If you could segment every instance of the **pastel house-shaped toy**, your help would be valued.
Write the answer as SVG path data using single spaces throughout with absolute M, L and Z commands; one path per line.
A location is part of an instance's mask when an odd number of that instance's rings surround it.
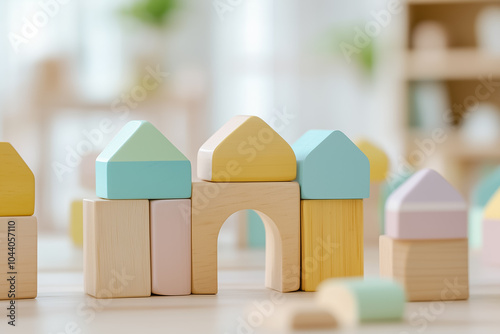
M 480 248 L 483 244 L 483 217 L 485 208 L 500 187 L 500 168 L 498 168 L 488 174 L 483 178 L 480 181 L 473 189 L 471 197 L 471 207 L 469 211 L 469 243 L 472 248 Z
M 301 289 L 305 291 L 315 291 L 318 285 L 325 279 L 335 277 L 363 276 L 363 199 L 369 197 L 370 191 L 370 166 L 368 158 L 362 152 L 346 135 L 339 131 L 317 130 L 307 131 L 292 147 L 297 157 L 297 180 L 301 187 L 301 260 L 302 266 Z
M 413 174 L 405 172 L 400 173 L 396 173 L 381 186 L 378 206 L 380 229 L 380 233 L 381 235 L 385 234 L 385 208 L 387 200 L 394 191 L 396 190 L 410 178 Z
M 189 160 L 159 131 L 150 123 L 146 121 L 132 121 L 127 123 L 106 147 L 98 157 L 96 161 L 96 191 L 98 197 L 109 199 L 174 199 L 191 197 L 191 165 Z
M 376 244 L 381 233 L 380 215 L 378 213 L 381 188 L 388 175 L 389 169 L 389 159 L 385 152 L 380 148 L 370 141 L 363 139 L 355 142 L 356 144 L 361 151 L 366 155 L 370 162 L 370 197 L 364 200 L 364 240 L 365 244 L 370 243 Z
M 469 295 L 468 268 L 467 209 L 466 203 L 460 194 L 438 173 L 428 168 L 415 174 L 394 192 L 389 198 L 386 204 L 386 235 L 380 236 L 380 275 L 400 282 L 404 286 L 409 301 L 456 300 L 467 299 Z
M 0 300 L 24 299 L 35 298 L 37 294 L 37 219 L 33 216 L 35 204 L 35 179 L 31 170 L 11 144 L 6 142 L 0 142 L 0 149 L 0 252 L 5 255 L 0 257 Z
M 289 145 L 260 118 L 252 116 L 236 116 L 225 125 L 203 144 L 198 155 L 198 176 L 206 181 L 193 182 L 192 208 L 192 294 L 216 294 L 218 290 L 217 271 L 217 243 L 219 232 L 226 219 L 235 213 L 245 210 L 254 210 L 264 223 L 266 246 L 266 286 L 281 292 L 297 291 L 300 287 L 300 191 L 298 182 L 292 182 L 296 176 L 296 165 L 294 152 Z M 225 183 L 211 182 L 207 181 L 225 181 Z
M 487 264 L 500 265 L 500 255 L 499 257 L 500 246 L 500 188 L 490 200 L 484 211 L 483 220 L 483 251 L 482 249 L 483 258 Z
M 282 137 L 260 118 L 255 116 L 236 116 L 228 122 L 203 144 L 198 153 L 198 176 L 201 180 L 220 182 L 260 182 L 293 181 L 296 176 L 295 156 L 289 145 Z

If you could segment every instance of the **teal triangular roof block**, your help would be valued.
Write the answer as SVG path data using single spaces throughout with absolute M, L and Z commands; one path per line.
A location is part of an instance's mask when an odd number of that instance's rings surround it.
M 318 130 L 312 130 L 307 132 L 292 145 L 297 161 L 297 180 L 301 187 L 301 199 L 359 199 L 368 198 L 370 194 L 370 166 L 368 158 L 342 131 Z
M 499 167 L 482 179 L 476 186 L 473 190 L 472 195 L 472 205 L 480 207 L 485 207 L 496 192 L 500 187 L 500 167 Z
M 191 163 L 165 136 L 150 123 L 146 121 L 131 121 L 124 126 L 96 159 L 96 192 L 99 197 L 110 199 L 158 199 L 191 198 Z

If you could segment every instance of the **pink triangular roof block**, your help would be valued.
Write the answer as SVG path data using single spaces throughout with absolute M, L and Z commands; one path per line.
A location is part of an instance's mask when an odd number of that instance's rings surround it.
M 395 191 L 392 194 L 388 199 L 386 209 L 389 211 L 395 211 L 409 207 L 417 207 L 422 205 L 422 208 L 431 206 L 437 209 L 441 204 L 443 209 L 450 208 L 454 209 L 461 208 L 466 208 L 466 202 L 460 193 L 444 178 L 438 173 L 431 169 L 424 169 L 415 174 Z
M 452 186 L 438 173 L 428 168 L 417 173 L 401 186 L 389 197 L 386 207 L 386 234 L 395 239 L 454 239 L 467 238 L 467 204 L 458 191 Z

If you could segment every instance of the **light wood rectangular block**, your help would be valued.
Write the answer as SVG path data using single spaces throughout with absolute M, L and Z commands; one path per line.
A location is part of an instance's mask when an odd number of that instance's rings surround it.
M 37 294 L 37 219 L 33 216 L 22 216 L 20 217 L 0 217 L 0 300 L 36 298 Z
M 325 279 L 336 277 L 363 276 L 364 265 L 363 256 L 363 200 L 301 200 L 301 251 L 302 255 L 301 260 L 302 266 L 301 289 L 305 291 L 316 291 L 317 286 Z
M 216 294 L 218 290 L 217 271 L 217 244 L 219 231 L 225 221 L 234 213 L 242 210 L 251 209 L 255 210 L 264 222 L 266 233 L 266 286 L 281 292 L 297 291 L 300 286 L 300 190 L 297 182 L 248 182 L 228 183 L 194 182 L 193 186 L 192 209 L 192 294 Z
M 85 289 L 86 293 L 97 298 L 146 297 L 151 295 L 150 237 L 149 226 L 149 200 L 112 200 L 96 199 L 92 200 L 86 199 L 84 203 L 84 269 Z
M 191 294 L 191 199 L 180 199 L 178 200 L 156 200 L 150 201 L 151 245 L 151 264 L 152 286 L 152 293 L 159 295 L 187 295 Z
M 408 301 L 458 300 L 468 299 L 469 295 L 468 264 L 468 239 L 416 240 L 398 240 L 385 236 L 380 236 L 380 275 L 400 282 L 405 288 Z

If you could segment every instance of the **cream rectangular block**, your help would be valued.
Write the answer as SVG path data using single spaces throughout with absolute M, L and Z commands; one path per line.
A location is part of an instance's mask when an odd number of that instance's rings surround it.
M 187 295 L 191 294 L 191 199 L 180 199 L 178 200 L 154 200 L 150 201 L 151 245 L 151 264 L 152 286 L 152 293 L 159 295 Z
M 404 286 L 408 301 L 460 300 L 468 299 L 469 295 L 468 262 L 468 239 L 416 240 L 403 240 L 393 239 L 387 236 L 380 236 L 380 276 L 396 280 Z
M 146 297 L 151 295 L 150 237 L 149 226 L 149 200 L 123 200 L 85 199 L 84 204 L 84 271 L 85 289 L 86 293 L 97 298 Z
M 36 298 L 37 294 L 37 219 L 33 216 L 22 216 L 20 217 L 0 217 L 0 300 L 15 299 L 23 299 Z

